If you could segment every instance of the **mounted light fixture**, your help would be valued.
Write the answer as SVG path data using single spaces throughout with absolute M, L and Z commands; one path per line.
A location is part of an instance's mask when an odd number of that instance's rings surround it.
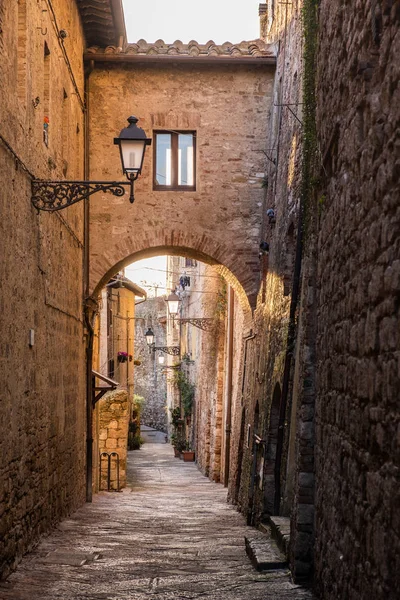
M 129 126 L 121 130 L 119 138 L 114 138 L 114 144 L 119 145 L 122 169 L 129 181 L 56 181 L 32 180 L 32 203 L 36 209 L 51 212 L 61 210 L 85 199 L 96 192 L 109 192 L 120 197 L 125 194 L 124 186 L 130 186 L 130 202 L 134 203 L 134 182 L 140 174 L 142 169 L 146 146 L 151 144 L 151 139 L 146 137 L 145 132 L 135 124 L 139 121 L 135 116 L 128 117 Z
M 114 144 L 119 146 L 121 160 L 123 171 L 131 183 L 131 195 L 130 200 L 132 204 L 134 200 L 133 193 L 133 182 L 137 179 L 141 172 L 143 164 L 146 146 L 151 144 L 151 139 L 146 137 L 145 133 L 141 128 L 136 125 L 138 121 L 137 117 L 132 116 L 128 118 L 129 126 L 121 130 L 119 138 L 114 138 Z
M 170 316 L 174 319 L 178 313 L 179 307 L 180 298 L 179 297 L 175 292 L 171 292 L 171 293 L 167 298 L 166 300 Z
M 158 358 L 158 363 L 162 366 L 164 365 L 165 361 L 165 357 L 163 353 L 161 353 Z
M 145 334 L 147 344 L 149 348 L 149 353 L 155 352 L 158 350 L 162 352 L 162 353 L 166 353 L 171 355 L 178 356 L 180 355 L 180 346 L 171 346 L 155 347 L 155 338 L 154 333 L 149 326 L 149 328 Z

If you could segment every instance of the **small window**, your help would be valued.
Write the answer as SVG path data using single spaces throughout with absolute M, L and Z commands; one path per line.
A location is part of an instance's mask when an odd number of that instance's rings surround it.
M 195 267 L 197 266 L 197 262 L 196 260 L 191 258 L 186 258 L 185 256 L 185 267 Z
M 186 190 L 191 191 L 195 190 L 195 132 L 177 132 L 159 131 L 154 133 L 155 142 L 154 145 L 154 189 L 159 190 Z

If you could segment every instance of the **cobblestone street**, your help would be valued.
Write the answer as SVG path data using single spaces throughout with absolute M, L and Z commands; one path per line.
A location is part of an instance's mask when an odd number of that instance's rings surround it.
M 140 451 L 130 452 L 128 486 L 122 493 L 101 493 L 95 496 L 92 504 L 87 504 L 65 521 L 31 553 L 25 557 L 16 572 L 0 585 L 0 600 L 139 600 L 158 599 L 162 600 L 195 599 L 241 600 L 312 599 L 310 592 L 292 584 L 287 570 L 259 573 L 253 568 L 245 551 L 244 536 L 249 529 L 234 508 L 226 503 L 226 490 L 220 485 L 212 483 L 200 473 L 194 463 L 184 463 L 173 457 L 172 447 L 161 444 L 145 444 Z

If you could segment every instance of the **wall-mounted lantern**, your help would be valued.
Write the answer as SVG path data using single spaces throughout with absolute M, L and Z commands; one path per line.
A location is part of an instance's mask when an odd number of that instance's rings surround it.
M 123 173 L 127 176 L 127 181 L 56 181 L 32 180 L 32 203 L 37 210 L 53 212 L 63 209 L 83 200 L 96 192 L 109 192 L 118 197 L 125 195 L 125 186 L 130 186 L 130 202 L 134 203 L 134 182 L 140 174 L 142 169 L 146 146 L 151 144 L 151 139 L 146 137 L 145 132 L 135 124 L 139 121 L 135 116 L 128 117 L 129 126 L 121 130 L 119 138 L 114 138 L 114 144 L 119 146 Z
M 147 345 L 148 345 L 150 354 L 158 350 L 162 352 L 162 353 L 166 353 L 171 355 L 178 356 L 180 355 L 180 346 L 171 346 L 155 347 L 155 338 L 154 333 L 149 326 L 149 328 L 145 334 Z

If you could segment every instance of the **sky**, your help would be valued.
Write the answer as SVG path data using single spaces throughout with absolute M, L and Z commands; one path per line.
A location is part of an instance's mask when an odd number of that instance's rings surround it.
M 166 282 L 166 256 L 160 256 L 137 261 L 135 262 L 125 268 L 125 276 L 138 285 L 147 291 L 149 297 L 154 297 L 157 289 L 157 295 L 164 295 L 166 292 L 165 288 Z
M 142 38 L 151 44 L 161 38 L 167 43 L 171 43 L 178 39 L 185 43 L 194 40 L 202 44 L 212 39 L 216 44 L 221 44 L 227 41 L 237 43 L 246 40 L 251 40 L 259 38 L 259 27 L 258 6 L 261 0 L 145 0 L 141 2 L 134 0 L 123 0 L 128 41 L 135 42 Z

